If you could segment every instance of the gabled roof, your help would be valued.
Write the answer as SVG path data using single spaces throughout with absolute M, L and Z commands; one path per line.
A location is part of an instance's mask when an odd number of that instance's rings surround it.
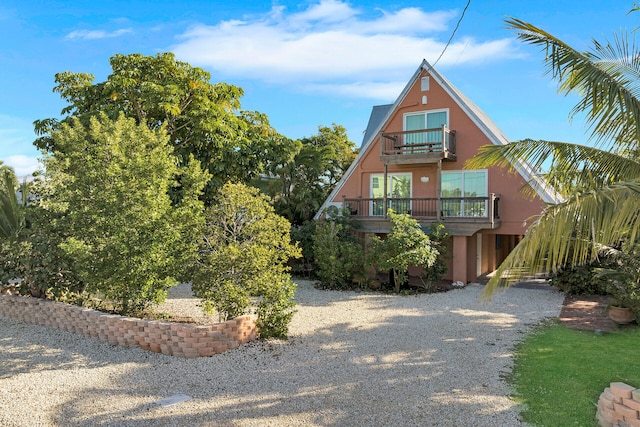
M 394 103 L 386 105 L 375 106 L 372 111 L 359 154 L 315 215 L 316 220 L 320 217 L 325 208 L 329 206 L 331 202 L 338 195 L 347 179 L 351 176 L 357 165 L 368 149 L 375 141 L 382 128 L 396 109 L 403 101 L 424 70 L 435 80 L 468 116 L 494 145 L 504 145 L 509 143 L 508 139 L 491 119 L 485 113 L 427 62 L 424 59 Z M 513 166 L 534 189 L 541 199 L 546 203 L 557 203 L 561 201 L 560 196 L 552 189 L 545 185 L 544 181 L 538 176 L 530 165 L 521 161 Z
M 365 131 L 361 147 L 361 151 L 367 142 L 375 136 L 374 132 L 385 120 L 393 109 L 394 104 L 388 104 L 382 105 L 374 106 L 371 113 L 367 127 Z

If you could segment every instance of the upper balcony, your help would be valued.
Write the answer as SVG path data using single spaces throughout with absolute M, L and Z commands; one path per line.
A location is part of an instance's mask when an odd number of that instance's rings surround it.
M 449 129 L 444 125 L 440 128 L 427 129 L 397 132 L 384 132 L 380 134 L 381 161 L 386 164 L 418 164 L 435 163 L 441 160 L 445 160 L 456 161 L 456 148 L 455 131 Z

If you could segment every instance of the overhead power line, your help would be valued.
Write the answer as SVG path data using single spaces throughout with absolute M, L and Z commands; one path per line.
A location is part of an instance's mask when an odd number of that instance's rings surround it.
M 450 37 L 442 51 L 440 55 L 434 63 L 433 66 L 435 66 L 442 57 L 445 52 L 450 44 L 463 19 L 468 8 L 471 0 L 468 0 L 466 5 Z

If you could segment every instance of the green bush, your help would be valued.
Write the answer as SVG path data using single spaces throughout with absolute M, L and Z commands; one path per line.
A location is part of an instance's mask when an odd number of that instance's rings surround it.
M 550 275 L 550 285 L 558 288 L 559 290 L 571 295 L 606 295 L 609 284 L 608 280 L 595 274 L 596 269 L 602 267 L 602 263 L 598 262 L 594 262 L 585 265 L 566 268 L 558 271 Z
M 315 269 L 315 261 L 313 245 L 313 239 L 316 229 L 316 221 L 312 220 L 309 220 L 298 226 L 292 226 L 291 231 L 291 239 L 296 242 L 301 249 L 302 256 L 300 258 L 292 260 L 291 265 L 293 274 L 305 277 L 309 277 Z
M 290 241 L 290 222 L 276 214 L 267 197 L 257 189 L 240 184 L 227 183 L 218 192 L 215 203 L 206 210 L 206 227 L 199 253 L 198 261 L 192 279 L 192 288 L 196 296 L 202 299 L 204 308 L 210 310 L 215 309 L 223 321 L 253 311 L 257 314 L 261 338 L 286 338 L 289 324 L 294 312 L 294 302 L 295 284 L 290 280 L 288 261 L 300 256 L 300 249 Z
M 334 289 L 347 289 L 353 287 L 353 277 L 362 276 L 364 268 L 363 244 L 355 235 L 355 226 L 347 213 L 341 212 L 335 217 L 318 221 L 313 238 L 313 249 L 316 268 L 315 273 L 325 288 Z
M 296 289 L 295 283 L 288 277 L 282 277 L 278 278 L 274 277 L 274 280 L 281 280 L 276 286 L 271 286 L 265 289 L 262 293 L 262 300 L 260 301 L 256 312 L 258 317 L 257 324 L 260 331 L 260 336 L 265 339 L 274 338 L 287 338 L 289 325 L 295 313 L 295 303 L 293 300 Z
M 406 214 L 397 214 L 389 210 L 389 218 L 391 222 L 391 230 L 384 240 L 372 235 L 371 249 L 369 260 L 371 264 L 382 270 L 393 272 L 394 291 L 399 292 L 401 284 L 406 282 L 408 277 L 408 266 L 421 267 L 426 270 L 432 267 L 436 261 L 439 253 L 427 234 L 422 230 L 417 221 Z
M 438 255 L 433 263 L 430 267 L 426 268 L 424 274 L 420 277 L 423 281 L 423 285 L 426 290 L 430 291 L 436 288 L 443 280 L 448 270 L 448 266 L 447 263 L 451 256 L 449 252 L 449 240 L 450 236 L 443 223 L 436 223 L 428 234 L 430 241 L 434 248 L 438 251 Z
M 54 288 L 53 294 L 64 291 L 56 288 L 70 279 L 73 291 L 82 291 L 105 302 L 105 307 L 121 314 L 136 315 L 152 304 L 161 302 L 166 296 L 168 288 L 175 285 L 195 256 L 197 246 L 193 235 L 203 224 L 203 204 L 198 200 L 208 176 L 195 161 L 179 169 L 168 143 L 168 137 L 163 129 L 153 130 L 121 116 L 114 121 L 101 114 L 86 125 L 76 119 L 63 124 L 51 135 L 55 144 L 51 154 L 45 157 L 46 175 L 38 192 L 37 206 L 44 211 L 40 218 L 50 220 L 48 225 L 42 220 L 27 239 L 24 256 L 36 255 L 36 259 L 50 280 L 59 271 L 65 280 L 52 283 L 41 278 L 34 282 L 38 287 Z M 179 204 L 172 204 L 168 194 L 178 177 L 182 177 L 184 198 Z M 38 268 L 28 267 L 30 260 L 22 258 L 26 279 L 30 280 L 30 271 L 36 275 Z

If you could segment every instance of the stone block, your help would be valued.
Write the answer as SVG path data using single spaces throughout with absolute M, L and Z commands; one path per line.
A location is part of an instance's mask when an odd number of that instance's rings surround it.
M 636 410 L 627 406 L 622 404 L 614 403 L 614 411 L 619 414 L 620 414 L 626 419 L 637 419 L 639 414 L 638 410 Z
M 600 426 L 603 427 L 612 427 L 614 426 L 614 422 L 615 420 L 602 411 L 598 410 L 596 415 L 596 419 L 598 420 Z
M 632 398 L 632 392 L 635 391 L 635 388 L 631 386 L 621 382 L 615 382 L 610 384 L 610 388 L 611 392 L 617 396 L 630 399 Z
M 613 409 L 613 401 L 610 400 L 605 397 L 605 393 L 603 392 L 600 396 L 599 400 L 598 401 L 598 407 L 604 408 Z
M 634 399 L 623 399 L 623 404 L 630 408 L 640 411 L 640 401 L 638 401 Z

